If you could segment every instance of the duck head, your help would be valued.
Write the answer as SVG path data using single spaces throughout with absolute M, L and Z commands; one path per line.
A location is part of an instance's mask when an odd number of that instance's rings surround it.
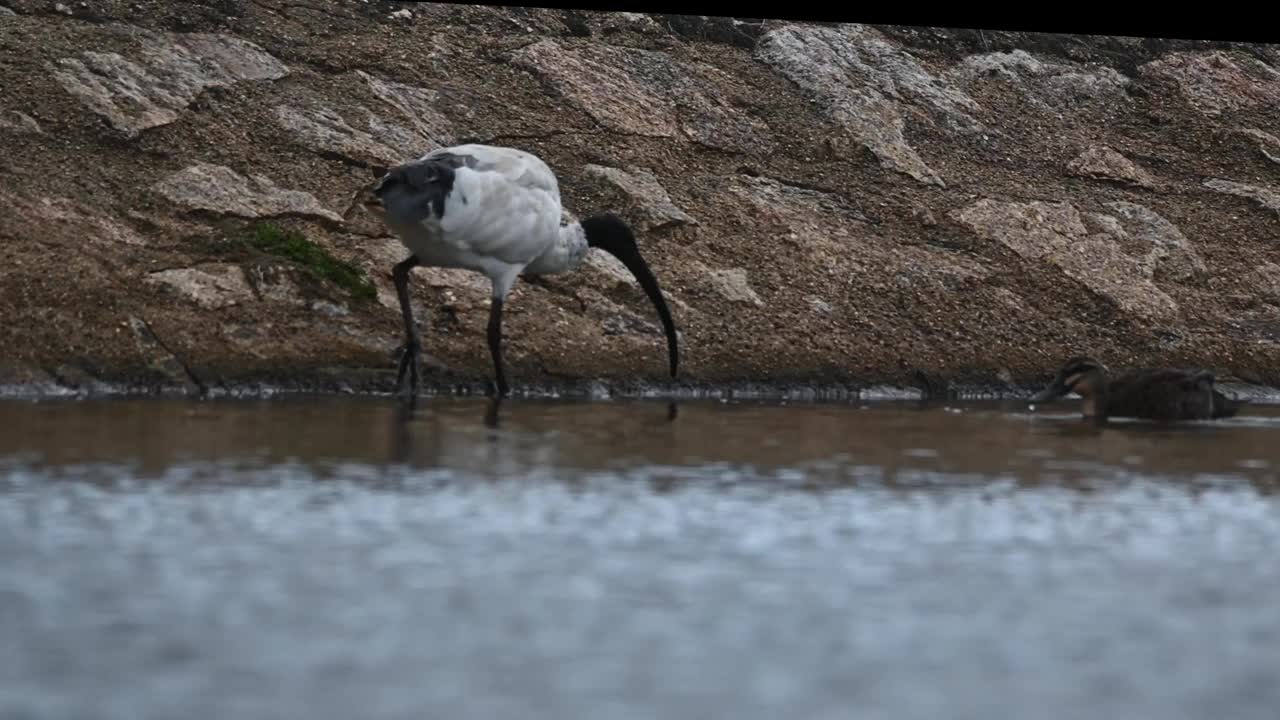
M 1086 415 L 1094 405 L 1095 398 L 1106 390 L 1106 369 L 1104 365 L 1090 358 L 1083 356 L 1077 356 L 1070 359 L 1063 365 L 1049 385 L 1030 398 L 1030 402 L 1048 402 L 1074 392 L 1085 399 Z

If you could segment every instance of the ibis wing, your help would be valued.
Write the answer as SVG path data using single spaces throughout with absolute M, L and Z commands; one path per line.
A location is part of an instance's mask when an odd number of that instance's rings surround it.
M 389 217 L 400 225 L 419 228 L 440 243 L 451 246 L 456 257 L 473 257 L 484 262 L 493 261 L 520 266 L 538 257 L 557 236 L 561 212 L 556 178 L 541 160 L 523 151 L 479 145 L 462 145 L 439 149 L 390 170 L 378 188 Z

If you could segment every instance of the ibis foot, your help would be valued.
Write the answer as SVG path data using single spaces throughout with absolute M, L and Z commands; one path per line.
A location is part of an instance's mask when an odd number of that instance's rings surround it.
M 503 399 L 509 397 L 510 393 L 510 389 L 505 378 L 499 377 L 498 379 L 487 384 L 486 396 L 495 399 Z
M 415 339 L 409 339 L 401 348 L 400 358 L 396 382 L 399 394 L 409 397 L 416 396 L 420 388 L 421 378 L 422 353 L 420 342 Z

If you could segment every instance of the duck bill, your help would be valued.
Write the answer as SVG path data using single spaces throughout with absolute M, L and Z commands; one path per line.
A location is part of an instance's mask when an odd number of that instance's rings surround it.
M 615 249 L 601 247 L 622 262 L 637 280 L 655 307 L 663 325 L 668 345 L 670 373 L 672 378 L 677 377 L 678 363 L 678 339 L 675 325 L 657 280 L 640 254 L 638 248 L 630 247 Z

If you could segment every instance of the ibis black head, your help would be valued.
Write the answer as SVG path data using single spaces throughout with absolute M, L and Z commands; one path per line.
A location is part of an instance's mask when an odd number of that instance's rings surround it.
M 364 194 L 363 203 L 368 210 L 375 214 L 407 224 L 414 224 L 428 217 L 442 218 L 445 212 L 445 203 L 454 183 L 456 162 L 450 157 L 415 160 L 392 167 L 374 166 L 369 169 L 374 181 Z
M 655 306 L 665 330 L 668 343 L 670 371 L 671 377 L 676 378 L 678 366 L 678 340 L 675 326 L 657 281 L 641 255 L 632 230 L 620 217 L 611 213 L 602 213 L 584 219 L 581 224 L 588 245 L 609 253 L 619 259 L 635 277 Z
M 1050 384 L 1043 390 L 1032 397 L 1030 402 L 1046 402 L 1066 395 L 1072 392 L 1088 393 L 1099 389 L 1100 381 L 1105 377 L 1106 369 L 1101 363 L 1084 356 L 1075 356 L 1066 361 Z

